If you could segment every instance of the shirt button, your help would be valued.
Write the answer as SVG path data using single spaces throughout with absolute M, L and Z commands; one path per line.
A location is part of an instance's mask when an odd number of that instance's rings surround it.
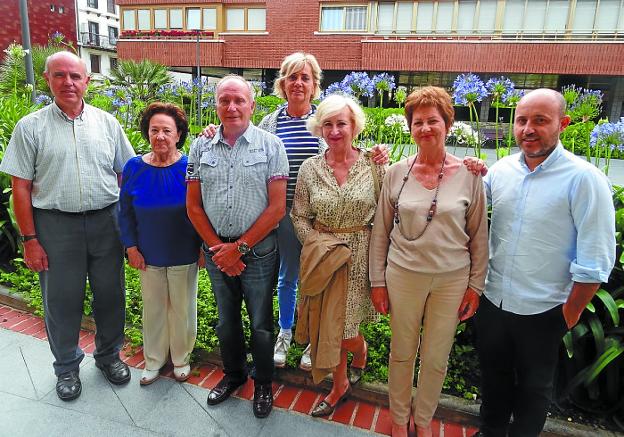
M 233 165 L 231 165 L 230 168 L 233 168 Z
M 234 188 L 232 187 L 234 186 L 229 186 L 230 189 Z

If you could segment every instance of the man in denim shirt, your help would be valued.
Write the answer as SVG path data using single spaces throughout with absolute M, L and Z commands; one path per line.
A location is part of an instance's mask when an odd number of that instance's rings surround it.
M 565 150 L 559 140 L 560 133 L 569 125 L 570 117 L 565 114 L 565 102 L 561 94 L 549 89 L 538 89 L 520 99 L 515 115 L 514 134 L 521 153 L 499 160 L 484 178 L 487 196 L 493 210 L 490 233 L 490 260 L 486 287 L 476 319 L 482 378 L 481 436 L 537 436 L 542 430 L 552 395 L 554 373 L 557 365 L 559 344 L 565 332 L 577 323 L 583 310 L 599 288 L 601 282 L 607 281 L 615 259 L 614 209 L 609 181 L 596 167 Z
M 255 105 L 251 85 L 240 76 L 231 75 L 222 79 L 216 87 L 217 112 L 222 124 L 213 139 L 201 137 L 194 142 L 189 153 L 187 173 L 187 208 L 189 217 L 203 240 L 206 253 L 206 264 L 218 307 L 219 322 L 216 328 L 219 341 L 225 376 L 208 395 L 207 404 L 215 405 L 227 399 L 234 390 L 246 381 L 246 352 L 241 315 L 241 303 L 245 301 L 251 324 L 251 351 L 254 363 L 254 380 L 255 384 L 253 410 L 256 417 L 267 417 L 272 408 L 272 374 L 274 369 L 272 339 L 272 293 L 274 288 L 277 268 L 277 250 L 275 229 L 285 213 L 286 183 L 289 171 L 285 149 L 279 138 L 254 126 L 250 121 Z

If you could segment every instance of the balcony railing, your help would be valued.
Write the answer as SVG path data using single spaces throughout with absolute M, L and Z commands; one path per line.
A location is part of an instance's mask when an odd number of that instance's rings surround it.
M 196 39 L 199 33 L 200 39 L 212 39 L 215 37 L 215 33 L 211 31 L 198 30 L 191 30 L 187 31 L 183 30 L 125 30 L 121 32 L 120 39 L 149 39 L 147 40 L 155 39 Z
M 106 50 L 116 50 L 117 42 L 118 38 L 112 38 L 108 35 L 102 35 L 89 32 L 81 32 L 81 42 L 83 46 L 105 49 Z

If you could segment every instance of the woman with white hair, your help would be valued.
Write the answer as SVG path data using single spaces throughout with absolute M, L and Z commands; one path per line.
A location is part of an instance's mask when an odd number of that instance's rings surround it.
M 333 386 L 331 392 L 312 412 L 312 416 L 325 416 L 331 414 L 337 405 L 347 398 L 352 389 L 347 374 L 347 352 L 353 353 L 352 370 L 364 368 L 366 363 L 367 345 L 359 329 L 360 323 L 377 319 L 370 297 L 370 285 L 368 277 L 368 248 L 372 223 L 377 203 L 377 191 L 385 173 L 385 166 L 373 165 L 367 152 L 354 146 L 354 140 L 364 127 L 365 117 L 361 108 L 352 98 L 340 95 L 331 95 L 320 103 L 315 114 L 306 124 L 312 135 L 322 137 L 328 147 L 324 154 L 309 158 L 300 166 L 291 216 L 299 240 L 305 244 L 306 237 L 314 230 L 323 233 L 329 233 L 346 244 L 351 252 L 348 268 L 348 279 L 346 287 L 346 302 L 339 363 L 333 371 Z M 316 359 L 313 348 L 312 363 L 314 372 Z M 305 275 L 305 266 L 302 266 L 301 277 Z
M 311 134 L 306 128 L 306 124 L 316 111 L 316 107 L 311 101 L 319 97 L 322 72 L 316 59 L 312 54 L 297 52 L 286 56 L 282 62 L 278 76 L 274 83 L 274 94 L 288 101 L 268 115 L 259 123 L 258 127 L 276 135 L 284 142 L 290 168 L 286 199 L 287 205 L 287 214 L 280 222 L 277 233 L 280 262 L 277 289 L 279 308 L 279 321 L 280 331 L 277 337 L 274 350 L 274 362 L 276 367 L 285 367 L 286 357 L 291 344 L 299 273 L 301 245 L 296 236 L 290 216 L 297 177 L 301 164 L 308 158 L 323 152 L 327 147 L 319 132 Z M 373 150 L 375 162 L 381 164 L 388 163 L 387 148 L 376 146 Z M 310 349 L 308 345 L 302 356 L 299 367 L 307 371 L 311 370 Z M 353 368 L 353 381 L 359 380 L 360 369 Z

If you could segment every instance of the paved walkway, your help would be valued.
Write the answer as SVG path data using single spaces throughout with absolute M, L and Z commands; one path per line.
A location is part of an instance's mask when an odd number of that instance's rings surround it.
M 171 378 L 171 368 L 165 371 L 165 377 L 146 387 L 140 387 L 138 382 L 144 358 L 140 349 L 132 355 L 127 351 L 122 352 L 125 361 L 132 367 L 132 381 L 123 387 L 111 385 L 95 366 L 91 354 L 94 349 L 94 333 L 82 331 L 79 344 L 88 354 L 81 364 L 82 395 L 77 400 L 68 402 L 59 401 L 55 392 L 56 379 L 51 366 L 53 359 L 47 343 L 45 327 L 42 319 L 0 304 L 0 436 L 154 436 L 211 436 L 215 437 L 290 436 L 302 437 L 336 436 L 370 436 L 376 433 L 388 435 L 390 431 L 390 417 L 387 409 L 367 403 L 348 400 L 328 419 L 315 419 L 307 415 L 323 394 L 309 390 L 274 383 L 275 408 L 268 419 L 256 419 L 251 410 L 253 387 L 251 380 L 238 390 L 234 397 L 217 406 L 209 407 L 206 403 L 207 391 L 215 385 L 223 375 L 220 369 L 211 365 L 205 365 L 195 368 L 192 377 L 182 385 Z M 434 436 L 447 437 L 467 437 L 475 431 L 456 424 L 434 421 Z

